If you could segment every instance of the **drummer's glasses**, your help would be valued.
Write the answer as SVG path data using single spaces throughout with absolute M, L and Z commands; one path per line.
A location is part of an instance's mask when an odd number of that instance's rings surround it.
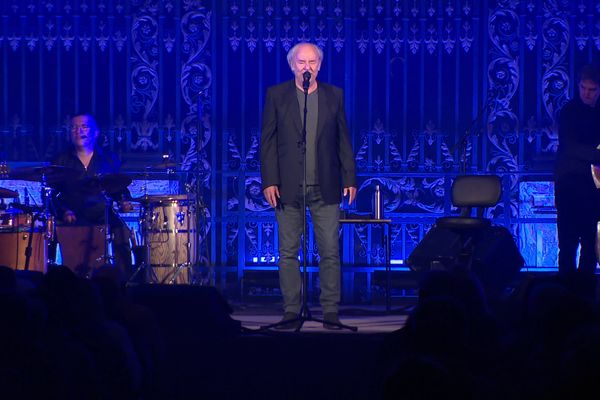
M 82 124 L 84 125 L 72 125 L 71 127 L 71 131 L 74 132 L 78 132 L 81 128 L 81 131 L 85 132 L 89 132 L 90 128 L 88 125 Z

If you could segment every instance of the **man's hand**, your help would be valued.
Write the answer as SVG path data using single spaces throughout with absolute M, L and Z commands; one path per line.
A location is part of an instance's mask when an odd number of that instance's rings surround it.
M 77 219 L 74 212 L 70 210 L 66 210 L 63 215 L 63 221 L 69 224 L 76 222 Z
M 275 208 L 277 204 L 277 200 L 278 200 L 280 196 L 278 188 L 275 184 L 264 189 L 263 192 L 264 196 L 271 207 Z
M 357 188 L 355 187 L 345 187 L 343 190 L 343 196 L 345 197 L 349 194 L 348 205 L 351 205 L 355 199 L 357 191 Z

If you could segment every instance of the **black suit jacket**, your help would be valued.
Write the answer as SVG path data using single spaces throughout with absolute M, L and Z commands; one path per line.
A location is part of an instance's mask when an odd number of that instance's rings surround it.
M 261 141 L 261 176 L 263 189 L 276 184 L 279 188 L 280 200 L 283 204 L 293 202 L 301 190 L 304 173 L 304 159 L 299 143 L 302 139 L 302 122 L 295 84 L 292 80 L 268 88 L 263 115 Z M 355 164 L 346 121 L 342 89 L 322 82 L 318 82 L 318 116 L 316 140 L 317 162 L 317 172 L 321 191 L 324 201 L 328 204 L 340 203 L 342 187 L 356 186 Z
M 578 95 L 564 105 L 559 114 L 558 148 L 555 169 L 555 180 L 570 180 L 575 176 L 584 177 L 589 181 L 590 187 L 593 187 L 591 172 L 591 164 L 600 165 L 600 152 L 597 148 L 600 143 L 600 104 L 595 107 L 591 107 L 583 103 Z

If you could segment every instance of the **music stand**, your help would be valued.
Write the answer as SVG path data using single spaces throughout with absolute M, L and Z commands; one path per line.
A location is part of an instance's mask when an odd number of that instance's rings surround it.
M 313 317 L 308 305 L 307 273 L 308 269 L 307 262 L 307 228 L 307 204 L 306 200 L 307 194 L 307 175 L 306 132 L 308 91 L 310 84 L 310 72 L 305 71 L 303 75 L 303 85 L 304 99 L 303 116 L 302 139 L 298 144 L 302 152 L 303 160 L 303 202 L 302 206 L 303 214 L 302 247 L 302 263 L 301 298 L 302 299 L 300 311 L 296 318 L 267 325 L 261 327 L 260 330 L 265 330 L 299 322 L 298 326 L 294 329 L 295 333 L 300 331 L 305 322 L 312 321 L 335 326 L 356 332 L 359 328 L 340 323 L 327 321 Z

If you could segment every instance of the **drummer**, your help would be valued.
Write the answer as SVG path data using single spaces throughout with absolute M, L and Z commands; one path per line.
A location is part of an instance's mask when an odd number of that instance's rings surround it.
M 67 150 L 60 154 L 53 160 L 53 164 L 70 168 L 80 173 L 80 180 L 61 182 L 55 185 L 53 200 L 56 217 L 59 223 L 70 225 L 103 225 L 105 221 L 105 211 L 106 199 L 102 192 L 103 188 L 99 187 L 98 180 L 92 179 L 101 174 L 114 174 L 120 171 L 121 162 L 115 153 L 97 144 L 97 140 L 100 132 L 94 117 L 89 114 L 78 114 L 72 118 L 70 134 L 71 144 Z M 130 272 L 132 262 L 129 241 L 129 232 L 126 225 L 111 206 L 109 216 L 109 221 L 113 236 L 113 253 L 115 260 L 115 265 L 119 267 L 126 273 Z M 118 202 L 120 211 L 125 212 L 131 211 L 132 207 L 131 203 L 127 200 L 132 198 L 126 186 L 121 188 L 113 188 L 112 192 L 108 194 L 112 200 Z

